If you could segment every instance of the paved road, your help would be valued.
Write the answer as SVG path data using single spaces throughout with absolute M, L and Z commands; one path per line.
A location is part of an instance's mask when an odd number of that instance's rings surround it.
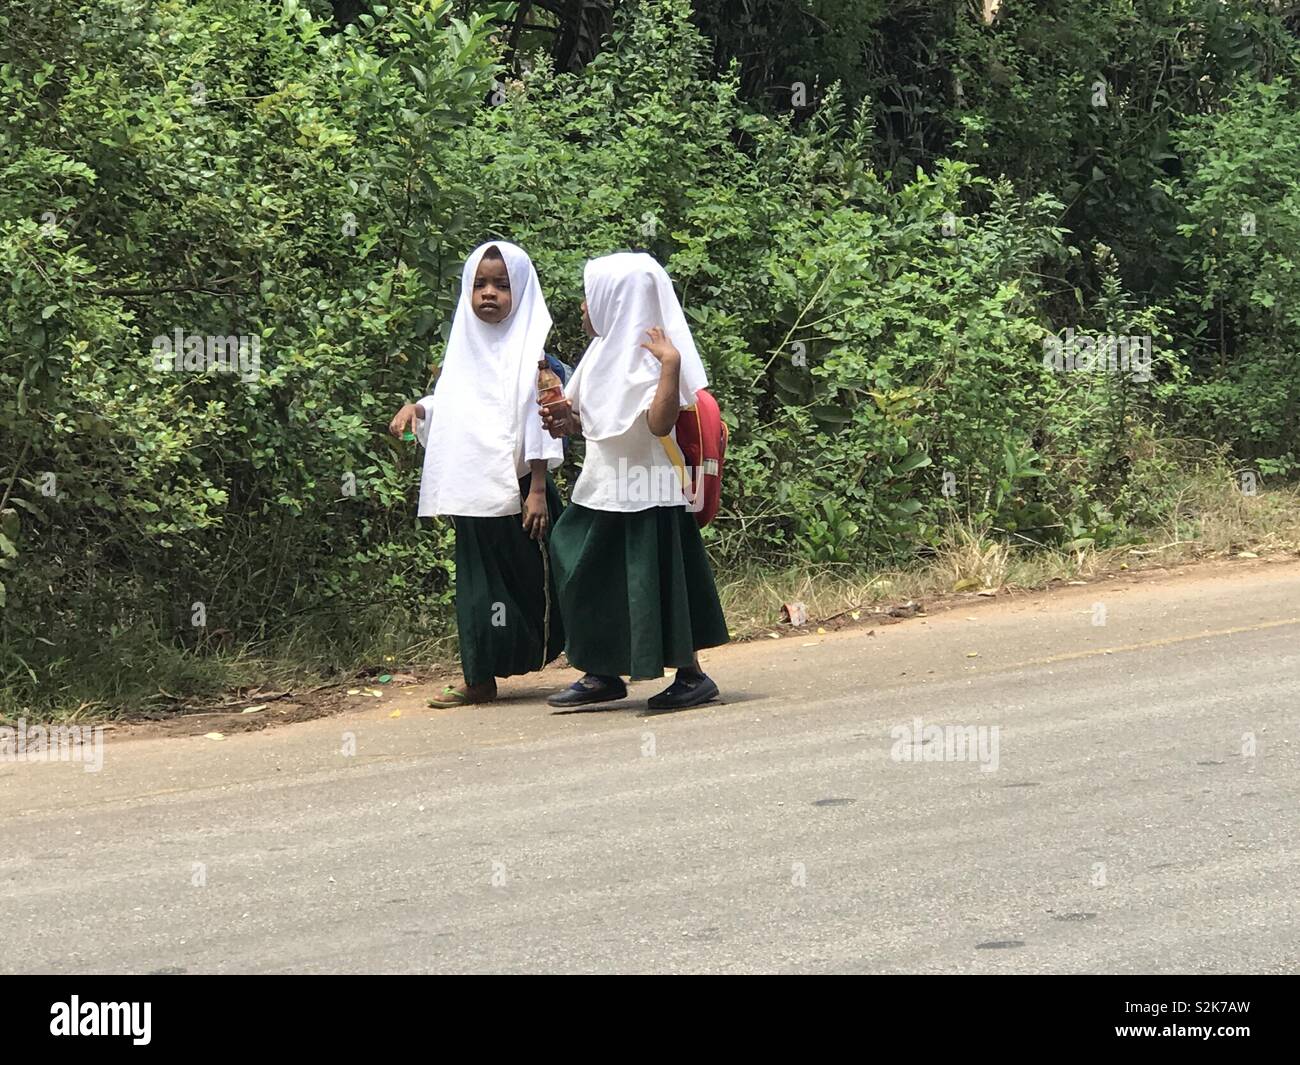
M 193 972 L 469 971 L 1293 972 L 1300 952 L 1300 564 L 1213 569 L 1151 583 L 1106 584 L 972 604 L 886 628 L 768 641 L 714 651 L 705 660 L 729 701 L 685 714 L 647 716 L 643 699 L 658 686 L 642 683 L 624 709 L 555 715 L 539 699 L 568 675 L 534 678 L 494 707 L 428 712 L 414 693 L 396 694 L 359 712 L 217 742 L 195 737 L 109 741 L 100 773 L 72 764 L 0 764 L 0 972 Z M 915 721 L 973 729 L 974 746 L 908 743 Z

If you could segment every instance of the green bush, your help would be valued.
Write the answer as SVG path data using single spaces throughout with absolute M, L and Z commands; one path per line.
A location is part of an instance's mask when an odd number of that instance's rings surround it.
M 1300 278 L 1295 252 L 1300 246 L 1300 96 L 1287 78 L 1271 83 L 1245 86 L 1220 113 L 1201 117 L 1178 135 L 1177 142 L 1187 161 L 1186 177 L 1170 191 L 1180 197 L 1186 219 L 1178 228 L 1187 245 L 1178 305 L 1188 332 L 1192 379 L 1177 397 L 1185 431 L 1232 443 L 1241 461 L 1266 474 L 1293 475 L 1300 467 Z

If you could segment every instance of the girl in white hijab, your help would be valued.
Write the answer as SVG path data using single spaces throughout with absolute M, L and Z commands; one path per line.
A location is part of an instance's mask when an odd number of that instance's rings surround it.
M 660 678 L 666 666 L 678 667 L 675 682 L 648 702 L 653 709 L 685 708 L 717 697 L 717 685 L 700 670 L 696 650 L 727 642 L 728 633 L 700 532 L 683 492 L 682 459 L 673 428 L 680 412 L 695 403 L 695 393 L 708 384 L 706 372 L 668 275 L 651 256 L 639 253 L 620 253 L 588 261 L 585 270 L 584 328 L 593 339 L 565 390 L 565 402 L 542 409 L 542 420 L 552 435 L 580 432 L 587 440 L 584 464 L 569 505 L 552 533 L 552 554 L 560 605 L 565 618 L 568 660 L 586 675 L 547 701 L 556 706 L 572 706 L 623 698 L 628 693 L 623 678 Z
M 450 516 L 456 531 L 456 606 L 464 687 L 447 689 L 429 705 L 443 707 L 490 701 L 496 696 L 496 678 L 538 670 L 562 650 L 564 638 L 550 578 L 546 535 L 562 508 L 549 472 L 562 462 L 562 445 L 543 431 L 536 417 L 537 370 L 552 322 L 533 264 L 523 249 L 502 240 L 476 247 L 464 264 L 460 296 L 436 389 L 417 403 L 404 405 L 390 424 L 390 432 L 399 437 L 412 428 L 425 448 L 418 514 Z

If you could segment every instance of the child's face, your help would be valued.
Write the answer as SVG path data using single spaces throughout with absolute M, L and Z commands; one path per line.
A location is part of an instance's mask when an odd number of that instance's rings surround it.
M 485 257 L 480 260 L 474 279 L 471 303 L 475 315 L 489 324 L 498 324 L 509 315 L 512 305 L 510 282 L 505 262 L 501 259 Z
M 587 304 L 585 300 L 581 303 L 582 317 L 582 322 L 585 333 L 591 338 L 595 338 L 597 334 L 589 316 Z

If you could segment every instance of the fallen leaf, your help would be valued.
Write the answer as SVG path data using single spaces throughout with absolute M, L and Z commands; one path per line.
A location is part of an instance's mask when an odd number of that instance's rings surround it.
M 825 634 L 827 630 L 823 627 L 819 626 L 816 630 L 818 634 Z
M 264 706 L 257 707 L 248 707 L 242 710 L 240 714 L 251 714 L 261 712 L 268 708 Z
M 204 738 L 210 740 L 221 741 L 225 738 L 223 734 L 218 732 L 209 732 L 204 735 Z
M 780 639 L 780 635 L 774 632 L 770 632 L 766 634 L 770 638 L 776 639 Z
M 399 718 L 401 715 L 401 710 L 397 709 L 389 714 L 389 718 Z
M 349 696 L 353 696 L 361 694 L 360 689 L 350 689 L 346 692 Z
M 855 621 L 860 620 L 861 612 L 857 610 L 853 610 L 850 614 L 851 619 Z
M 1238 553 L 1236 557 L 1245 559 L 1252 558 L 1256 558 L 1260 557 L 1254 552 L 1244 551 Z
M 971 658 L 978 657 L 978 652 L 969 652 L 965 654 L 967 658 Z

